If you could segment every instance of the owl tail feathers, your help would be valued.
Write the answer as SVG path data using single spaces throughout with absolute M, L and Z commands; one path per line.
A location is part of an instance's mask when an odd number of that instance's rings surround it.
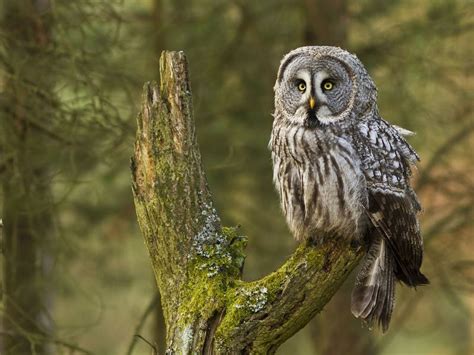
M 419 269 L 410 269 L 403 272 L 400 272 L 396 274 L 398 280 L 402 281 L 405 284 L 410 287 L 415 287 L 420 286 L 427 285 L 430 283 L 428 279 L 425 275 L 421 273 Z
M 352 293 L 351 302 L 351 310 L 354 316 L 361 319 L 371 328 L 375 322 L 382 328 L 383 332 L 387 330 L 390 322 L 395 299 L 395 284 L 394 263 L 393 258 L 383 239 L 378 239 L 372 243 L 367 254 L 362 267 L 356 279 L 355 286 Z

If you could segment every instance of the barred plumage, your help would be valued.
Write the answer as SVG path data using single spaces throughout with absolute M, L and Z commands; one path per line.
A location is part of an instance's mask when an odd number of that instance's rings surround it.
M 314 235 L 331 234 L 335 233 L 343 235 L 356 231 L 360 233 L 363 227 L 362 223 L 365 218 L 363 211 L 359 206 L 366 199 L 365 192 L 360 188 L 363 184 L 364 177 L 361 171 L 359 162 L 353 160 L 354 152 L 349 142 L 332 134 L 328 137 L 320 137 L 321 132 L 316 130 L 309 130 L 301 126 L 284 124 L 275 127 L 271 143 L 274 166 L 274 182 L 281 198 L 282 209 L 287 219 L 288 224 L 296 239 L 300 240 L 310 234 Z M 329 131 L 323 133 L 328 136 Z
M 429 282 L 420 271 L 423 247 L 416 214 L 421 207 L 409 183 L 410 165 L 418 160 L 418 156 L 401 135 L 407 131 L 391 125 L 379 116 L 376 103 L 376 88 L 362 64 L 354 55 L 336 47 L 302 47 L 287 54 L 282 60 L 275 85 L 275 111 L 270 147 L 272 152 L 274 183 L 280 196 L 282 209 L 290 229 L 297 240 L 308 238 L 322 238 L 336 235 L 367 243 L 368 252 L 358 276 L 352 297 L 352 313 L 370 324 L 377 322 L 386 330 L 390 321 L 394 302 L 395 278 L 412 287 Z

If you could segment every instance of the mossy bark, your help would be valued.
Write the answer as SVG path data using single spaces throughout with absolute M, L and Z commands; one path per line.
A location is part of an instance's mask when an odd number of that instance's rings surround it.
M 239 235 L 236 229 L 222 227 L 208 187 L 196 138 L 192 106 L 192 97 L 186 59 L 182 52 L 163 52 L 160 61 L 160 87 L 153 83 L 147 83 L 144 88 L 142 110 L 138 117 L 138 127 L 134 156 L 132 160 L 133 190 L 138 220 L 147 246 L 160 292 L 167 328 L 167 354 L 203 354 L 251 353 L 258 354 L 274 353 L 283 342 L 294 334 L 322 309 L 360 259 L 362 250 L 351 248 L 345 240 L 326 238 L 327 242 L 317 246 L 304 242 L 277 271 L 257 281 L 245 282 L 241 280 L 246 238 Z

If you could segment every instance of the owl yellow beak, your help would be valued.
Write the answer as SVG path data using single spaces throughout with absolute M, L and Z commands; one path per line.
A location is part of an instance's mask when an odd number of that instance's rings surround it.
M 312 97 L 310 97 L 309 103 L 310 109 L 313 109 L 315 106 L 315 99 Z

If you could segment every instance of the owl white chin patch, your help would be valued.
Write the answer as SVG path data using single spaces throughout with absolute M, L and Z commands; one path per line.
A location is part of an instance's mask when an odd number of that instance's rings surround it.
M 333 122 L 339 121 L 343 119 L 348 115 L 349 111 L 350 110 L 346 110 L 339 114 L 340 115 L 335 115 L 331 113 L 331 111 L 325 106 L 321 106 L 316 113 L 316 115 L 318 119 L 321 123 L 326 124 Z

